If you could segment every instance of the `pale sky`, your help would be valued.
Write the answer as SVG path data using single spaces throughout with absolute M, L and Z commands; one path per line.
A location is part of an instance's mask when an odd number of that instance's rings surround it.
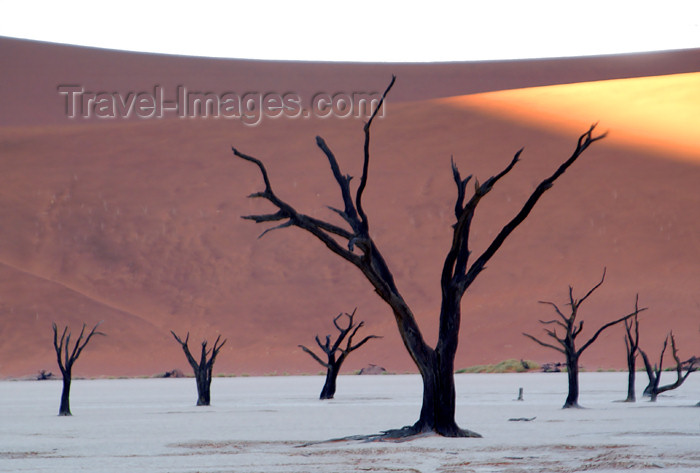
M 0 0 L 0 36 L 6 36 L 114 49 L 211 57 L 339 61 L 415 62 L 486 60 L 590 55 L 700 47 L 700 0 L 661 1 L 597 0 L 579 1 L 553 0 L 407 1 L 360 0 L 349 2 L 319 1 L 278 1 L 268 0 L 179 2 L 175 1 L 123 0 L 117 2 Z

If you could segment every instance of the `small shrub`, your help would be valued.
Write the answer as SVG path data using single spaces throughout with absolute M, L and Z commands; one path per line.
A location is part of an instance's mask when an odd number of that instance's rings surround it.
M 537 363 L 529 360 L 525 360 L 507 359 L 496 364 L 476 365 L 458 370 L 457 373 L 518 373 L 539 370 L 541 366 Z

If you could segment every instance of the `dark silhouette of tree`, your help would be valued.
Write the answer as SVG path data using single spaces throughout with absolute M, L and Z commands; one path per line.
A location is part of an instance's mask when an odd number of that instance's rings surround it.
M 540 320 L 542 325 L 557 325 L 565 331 L 561 337 L 555 329 L 544 328 L 547 335 L 555 340 L 557 345 L 544 342 L 527 333 L 522 334 L 543 346 L 555 350 L 565 355 L 568 377 L 568 394 L 563 408 L 579 408 L 578 400 L 579 396 L 579 360 L 583 352 L 592 345 L 604 330 L 628 319 L 638 313 L 646 309 L 637 309 L 632 313 L 604 325 L 597 330 L 592 337 L 579 348 L 576 348 L 576 339 L 583 329 L 583 320 L 577 322 L 578 311 L 582 303 L 597 289 L 603 284 L 605 277 L 605 269 L 599 283 L 590 290 L 585 296 L 578 300 L 573 297 L 573 287 L 569 285 L 569 301 L 567 305 L 571 307 L 571 312 L 567 317 L 555 303 L 547 301 L 539 301 L 539 303 L 552 306 L 560 318 L 546 321 Z
M 70 403 L 69 397 L 72 378 L 72 369 L 75 362 L 91 339 L 95 335 L 106 335 L 101 332 L 96 331 L 101 322 L 95 325 L 89 333 L 85 336 L 86 323 L 84 323 L 80 333 L 72 348 L 70 346 L 71 333 L 68 329 L 68 326 L 64 327 L 60 339 L 58 336 L 58 329 L 55 321 L 52 325 L 53 333 L 53 343 L 57 357 L 58 364 L 63 377 L 63 385 L 59 412 L 59 416 L 71 416 Z
M 649 395 L 651 402 L 655 402 L 659 394 L 675 389 L 681 386 L 692 372 L 696 371 L 700 365 L 700 359 L 693 357 L 685 362 L 681 362 L 678 355 L 675 339 L 672 332 L 666 336 L 660 356 L 658 365 L 652 366 L 646 353 L 640 348 L 639 351 L 644 361 L 646 371 L 649 379 L 649 383 L 644 392 L 645 395 Z M 669 338 L 671 342 L 672 355 L 676 363 L 676 381 L 660 387 L 660 381 L 663 364 L 664 355 L 668 344 Z M 682 373 L 684 366 L 686 370 L 685 374 Z
M 325 361 L 304 345 L 298 345 L 320 364 L 327 369 L 326 379 L 320 395 L 320 400 L 333 399 L 336 389 L 336 381 L 342 364 L 350 353 L 359 348 L 372 338 L 382 338 L 374 335 L 367 336 L 357 343 L 353 345 L 353 339 L 360 328 L 364 326 L 364 321 L 360 321 L 357 325 L 353 322 L 357 308 L 351 314 L 345 313 L 338 314 L 333 320 L 333 324 L 339 332 L 337 339 L 331 344 L 331 336 L 327 334 L 323 343 L 317 334 L 315 340 L 318 345 L 327 357 Z M 340 326 L 339 319 L 344 316 L 347 318 L 347 327 Z M 347 341 L 344 347 L 340 346 L 347 337 Z
M 639 346 L 638 295 L 638 293 L 635 300 L 635 310 L 633 318 L 624 320 L 625 330 L 625 342 L 627 358 L 628 372 L 628 390 L 627 397 L 624 402 L 636 402 L 635 384 L 636 378 L 636 359 Z
M 213 366 L 216 358 L 220 350 L 226 342 L 226 339 L 219 343 L 221 336 L 219 335 L 214 344 L 213 348 L 207 349 L 208 342 L 205 339 L 201 344 L 201 351 L 200 360 L 198 363 L 191 353 L 188 346 L 189 332 L 188 332 L 184 341 L 177 336 L 173 330 L 171 333 L 175 339 L 181 346 L 189 362 L 193 369 L 197 387 L 198 395 L 197 406 L 209 406 L 211 397 L 210 390 L 212 378 Z
M 363 170 L 353 199 L 350 188 L 351 176 L 342 174 L 334 153 L 321 137 L 316 137 L 316 144 L 325 155 L 342 196 L 343 209 L 331 208 L 345 221 L 343 226 L 300 213 L 274 192 L 266 168 L 261 161 L 232 147 L 233 155 L 257 165 L 264 181 L 264 189 L 248 197 L 266 199 L 278 209 L 275 213 L 245 216 L 256 223 L 269 222 L 284 222 L 264 231 L 261 236 L 272 230 L 294 226 L 309 232 L 324 244 L 329 250 L 357 267 L 372 285 L 375 291 L 391 308 L 404 345 L 421 374 L 423 382 L 423 399 L 419 419 L 414 425 L 385 432 L 384 437 L 404 437 L 423 432 L 433 431 L 444 436 L 479 436 L 479 434 L 459 428 L 455 420 L 454 360 L 457 348 L 461 318 L 461 298 L 510 235 L 527 217 L 540 198 L 592 143 L 601 139 L 606 135 L 593 136 L 595 124 L 580 136 L 573 154 L 549 177 L 540 182 L 518 212 L 498 233 L 484 251 L 470 264 L 471 250 L 469 244 L 471 226 L 477 205 L 493 188 L 499 180 L 514 168 L 523 150 L 519 150 L 501 172 L 480 183 L 476 180 L 471 198 L 466 194 L 471 175 L 463 180 L 456 166 L 452 161 L 452 171 L 457 190 L 452 242 L 445 258 L 440 281 L 441 303 L 437 344 L 433 348 L 425 341 L 412 311 L 397 287 L 392 273 L 377 244 L 370 235 L 368 218 L 363 205 L 363 194 L 368 182 L 370 157 L 370 128 L 395 80 L 393 76 L 377 107 L 364 127 Z
M 42 369 L 39 372 L 36 379 L 39 380 L 48 380 L 53 378 L 54 376 L 52 372 L 46 372 L 48 371 Z

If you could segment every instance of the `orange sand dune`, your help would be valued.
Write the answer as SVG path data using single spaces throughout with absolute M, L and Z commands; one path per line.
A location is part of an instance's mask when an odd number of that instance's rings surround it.
M 594 144 L 543 198 L 526 222 L 513 234 L 465 296 L 457 367 L 521 358 L 555 362 L 560 356 L 525 339 L 521 332 L 542 333 L 537 321 L 551 314 L 536 301 L 546 299 L 565 304 L 568 283 L 579 293 L 597 282 L 604 266 L 609 270 L 606 282 L 581 311 L 589 335 L 596 326 L 631 310 L 636 292 L 647 311 L 641 321 L 642 345 L 655 354 L 668 330 L 675 330 L 682 358 L 697 354 L 700 301 L 700 169 L 695 158 L 670 160 L 668 155 L 690 156 L 683 137 L 680 150 L 616 139 L 641 127 L 641 112 L 634 113 L 634 127 L 620 115 L 606 115 L 576 106 L 557 108 L 576 96 L 569 92 L 551 100 L 543 90 L 598 87 L 624 108 L 631 102 L 658 104 L 670 101 L 668 91 L 689 97 L 694 75 L 677 76 L 672 88 L 655 78 L 615 82 L 511 92 L 512 102 L 494 100 L 499 94 L 444 99 L 440 98 L 499 89 L 695 71 L 700 50 L 615 57 L 493 63 L 417 65 L 342 65 L 213 60 L 119 53 L 0 39 L 0 63 L 4 66 L 0 101 L 0 376 L 25 376 L 42 369 L 57 370 L 51 346 L 51 321 L 78 327 L 102 321 L 106 336 L 94 340 L 76 365 L 76 376 L 148 375 L 176 368 L 189 371 L 184 355 L 168 331 L 190 332 L 193 343 L 221 335 L 229 340 L 217 359 L 216 373 L 316 373 L 321 367 L 297 347 L 333 331 L 332 316 L 357 307 L 367 333 L 381 335 L 348 358 L 345 373 L 375 362 L 392 372 L 416 371 L 398 335 L 392 315 L 360 273 L 297 228 L 282 229 L 256 239 L 265 227 L 239 217 L 271 210 L 268 204 L 245 197 L 263 188 L 256 167 L 232 157 L 230 145 L 265 160 L 276 193 L 306 214 L 340 223 L 327 206 L 339 206 L 340 195 L 323 154 L 316 147 L 314 137 L 321 134 L 337 156 L 344 172 L 357 177 L 362 167 L 362 119 L 270 119 L 253 128 L 230 120 L 188 119 L 104 121 L 69 121 L 63 115 L 56 83 L 77 83 L 110 91 L 149 86 L 162 79 L 220 91 L 230 85 L 304 92 L 385 86 L 390 71 L 399 74 L 384 117 L 373 123 L 371 171 L 364 199 L 372 233 L 429 343 L 435 342 L 440 301 L 439 277 L 454 220 L 455 188 L 450 168 L 451 155 L 462 171 L 483 180 L 504 168 L 518 148 L 525 147 L 521 162 L 480 205 L 474 221 L 471 246 L 477 255 L 519 208 L 537 183 L 570 154 L 577 137 L 594 120 L 611 131 L 610 138 Z M 625 366 L 621 329 L 604 333 L 581 359 L 587 369 Z M 538 112 L 516 119 L 504 112 L 522 94 L 541 94 L 520 105 Z M 563 114 L 565 119 L 539 119 L 545 110 Z
M 487 113 L 510 118 L 520 122 L 566 132 L 575 132 L 594 122 L 599 122 L 599 129 L 608 130 L 610 142 L 642 149 L 650 149 L 678 159 L 700 162 L 700 72 L 671 75 L 589 82 L 491 92 L 447 99 L 446 103 L 476 108 Z

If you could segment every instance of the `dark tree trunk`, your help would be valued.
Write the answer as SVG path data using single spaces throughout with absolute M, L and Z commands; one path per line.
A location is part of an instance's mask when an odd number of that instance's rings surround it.
M 199 372 L 195 373 L 198 395 L 197 406 L 209 406 L 211 397 L 210 393 L 211 389 L 210 390 L 212 380 L 210 375 L 204 370 L 199 370 Z
M 564 408 L 578 408 L 582 407 L 578 404 L 579 392 L 579 369 L 578 356 L 568 356 L 567 359 L 568 393 L 563 409 Z
M 340 366 L 337 364 L 330 364 L 327 369 L 326 377 L 325 382 L 320 395 L 321 400 L 333 399 L 336 389 L 336 382 L 339 371 Z
M 423 397 L 419 420 L 412 426 L 401 429 L 405 435 L 417 434 L 432 431 L 447 437 L 482 437 L 478 433 L 459 427 L 455 420 L 456 406 L 456 392 L 454 378 L 454 360 L 458 344 L 459 327 L 461 322 L 460 298 L 456 292 L 447 290 L 443 299 L 440 317 L 440 331 L 439 342 L 435 349 L 430 349 L 420 336 L 404 336 L 406 345 L 421 373 L 423 384 Z M 399 328 L 401 332 L 418 334 L 413 317 L 402 319 L 407 323 Z
M 419 419 L 412 428 L 416 433 L 433 431 L 441 435 L 449 437 L 481 437 L 477 433 L 462 429 L 457 424 L 455 420 L 456 404 L 456 393 L 455 389 L 453 364 L 451 358 L 443 359 L 441 364 L 439 357 L 433 356 L 431 365 L 422 373 L 423 387 L 423 400 Z
M 658 395 L 658 387 L 657 385 L 657 389 L 652 389 L 650 393 L 650 402 L 656 402 Z
M 59 412 L 59 416 L 71 416 L 72 414 L 70 408 L 70 401 L 69 401 L 71 382 L 71 373 L 66 371 L 63 375 L 62 391 Z
M 625 402 L 636 402 L 635 386 L 636 374 L 636 355 L 632 354 L 633 355 L 628 354 L 628 360 L 627 358 L 628 366 L 628 393 Z
M 625 402 L 636 402 L 635 386 L 636 370 L 636 362 L 637 352 L 639 348 L 639 325 L 638 314 L 635 313 L 634 318 L 626 320 L 624 323 L 625 329 L 625 343 L 627 356 L 628 374 L 628 393 Z M 638 305 L 639 295 L 637 294 L 635 301 L 635 311 L 638 312 Z

